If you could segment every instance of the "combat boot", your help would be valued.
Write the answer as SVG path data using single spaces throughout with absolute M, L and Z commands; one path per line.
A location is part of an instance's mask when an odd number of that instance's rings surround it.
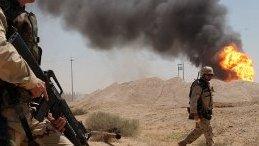
M 177 144 L 180 146 L 186 146 L 188 144 L 184 141 L 181 141 Z

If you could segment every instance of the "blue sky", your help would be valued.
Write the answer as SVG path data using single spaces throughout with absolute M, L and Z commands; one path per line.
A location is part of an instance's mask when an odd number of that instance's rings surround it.
M 49 16 L 45 13 L 39 11 L 34 5 L 30 5 L 29 10 L 33 11 L 38 16 L 39 30 L 39 34 L 41 38 L 41 45 L 43 49 L 43 61 L 42 65 L 44 69 L 53 69 L 60 81 L 65 91 L 70 92 L 71 90 L 70 67 L 70 58 L 73 57 L 75 61 L 73 62 L 74 82 L 75 91 L 82 93 L 89 93 L 95 90 L 103 88 L 115 82 L 124 82 L 146 77 L 159 77 L 163 79 L 167 79 L 177 76 L 177 64 L 183 61 L 185 62 L 186 74 L 186 80 L 191 81 L 196 78 L 198 69 L 193 66 L 182 57 L 176 58 L 172 58 L 172 60 L 165 60 L 154 54 L 145 50 L 137 52 L 131 49 L 123 49 L 123 51 L 115 50 L 106 52 L 104 51 L 97 51 L 90 48 L 87 45 L 83 40 L 80 34 L 64 26 L 61 19 Z M 257 72 L 259 71 L 259 67 L 257 64 L 259 61 L 258 45 L 259 39 L 259 1 L 253 0 L 246 1 L 242 0 L 223 0 L 220 2 L 228 8 L 227 22 L 233 29 L 241 34 L 243 43 L 243 49 L 250 55 L 254 62 L 255 70 Z M 255 81 L 259 82 L 259 78 L 257 75 Z

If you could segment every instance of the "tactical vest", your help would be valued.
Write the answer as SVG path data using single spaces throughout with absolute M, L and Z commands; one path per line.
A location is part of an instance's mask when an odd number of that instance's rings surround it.
M 212 101 L 211 97 L 212 99 L 211 91 L 210 87 L 208 83 L 202 79 L 198 79 L 194 81 L 191 86 L 189 94 L 189 98 L 191 99 L 192 97 L 191 98 L 193 87 L 198 85 L 199 86 L 200 86 L 202 90 L 201 92 L 201 96 L 203 96 L 204 93 L 208 93 L 210 94 L 205 96 L 208 97 L 210 97 L 210 102 L 212 102 Z M 212 115 L 212 110 L 210 109 L 205 108 L 202 98 L 200 97 L 197 102 L 197 109 L 198 115 L 208 120 L 210 120 Z M 188 111 L 189 113 L 191 112 L 189 111 Z M 189 103 L 190 105 L 190 102 Z

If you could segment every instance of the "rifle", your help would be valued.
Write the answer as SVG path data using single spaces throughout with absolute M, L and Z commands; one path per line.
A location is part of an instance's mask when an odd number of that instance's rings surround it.
M 37 110 L 34 115 L 34 118 L 41 122 L 42 122 L 49 112 L 52 113 L 52 114 L 55 119 L 59 117 L 64 116 L 67 120 L 65 127 L 64 135 L 75 145 L 78 146 L 88 145 L 87 141 L 88 141 L 90 135 L 89 133 L 81 122 L 77 121 L 73 114 L 72 113 L 67 103 L 61 96 L 63 92 L 63 90 L 56 77 L 53 71 L 52 70 L 44 71 L 41 69 L 37 62 L 34 58 L 28 47 L 18 32 L 15 32 L 9 39 L 8 41 L 13 44 L 18 52 L 26 62 L 27 62 L 31 69 L 38 78 L 45 82 L 46 88 L 49 98 L 48 102 L 44 99 L 38 99 L 39 107 L 37 107 Z M 57 89 L 55 85 L 58 85 L 56 86 L 60 89 Z M 54 82 L 51 81 L 53 80 Z

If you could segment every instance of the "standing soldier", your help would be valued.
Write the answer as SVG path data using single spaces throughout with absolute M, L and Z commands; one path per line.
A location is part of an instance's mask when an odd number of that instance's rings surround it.
M 35 16 L 31 13 L 27 13 L 25 10 L 25 4 L 34 2 L 34 0 L 0 0 L 0 72 L 0 87 L 1 91 L 0 100 L 0 145 L 19 145 L 23 144 L 25 139 L 26 139 L 24 131 L 17 116 L 15 111 L 12 106 L 8 105 L 8 101 L 9 93 L 5 88 L 6 83 L 11 83 L 17 86 L 25 89 L 31 92 L 32 97 L 34 98 L 43 96 L 44 98 L 49 99 L 46 90 L 45 83 L 36 77 L 26 62 L 18 53 L 14 47 L 6 40 L 13 32 L 13 28 L 19 32 L 25 41 L 32 53 L 35 59 L 40 65 L 41 50 L 38 46 L 37 25 Z M 60 132 L 64 131 L 64 127 L 66 123 L 65 119 L 61 117 L 55 120 L 50 114 L 48 119 L 41 123 L 38 122 L 32 119 L 28 105 L 28 99 L 21 99 L 24 112 L 25 113 L 30 126 L 33 131 L 33 135 L 38 143 L 44 145 L 56 145 L 60 144 L 65 145 L 72 145 Z
M 212 128 L 210 122 L 212 115 L 213 102 L 212 95 L 213 88 L 210 85 L 210 81 L 212 78 L 214 74 L 213 69 L 210 67 L 206 66 L 201 69 L 200 73 L 201 77 L 193 82 L 191 86 L 189 97 L 190 97 L 190 108 L 188 108 L 189 114 L 189 119 L 194 119 L 196 122 L 196 126 L 195 128 L 185 139 L 178 143 L 179 145 L 180 146 L 187 146 L 185 145 L 190 144 L 193 142 L 203 134 L 204 134 L 206 141 L 206 145 L 208 146 L 212 146 L 214 142 L 213 141 L 213 137 Z

